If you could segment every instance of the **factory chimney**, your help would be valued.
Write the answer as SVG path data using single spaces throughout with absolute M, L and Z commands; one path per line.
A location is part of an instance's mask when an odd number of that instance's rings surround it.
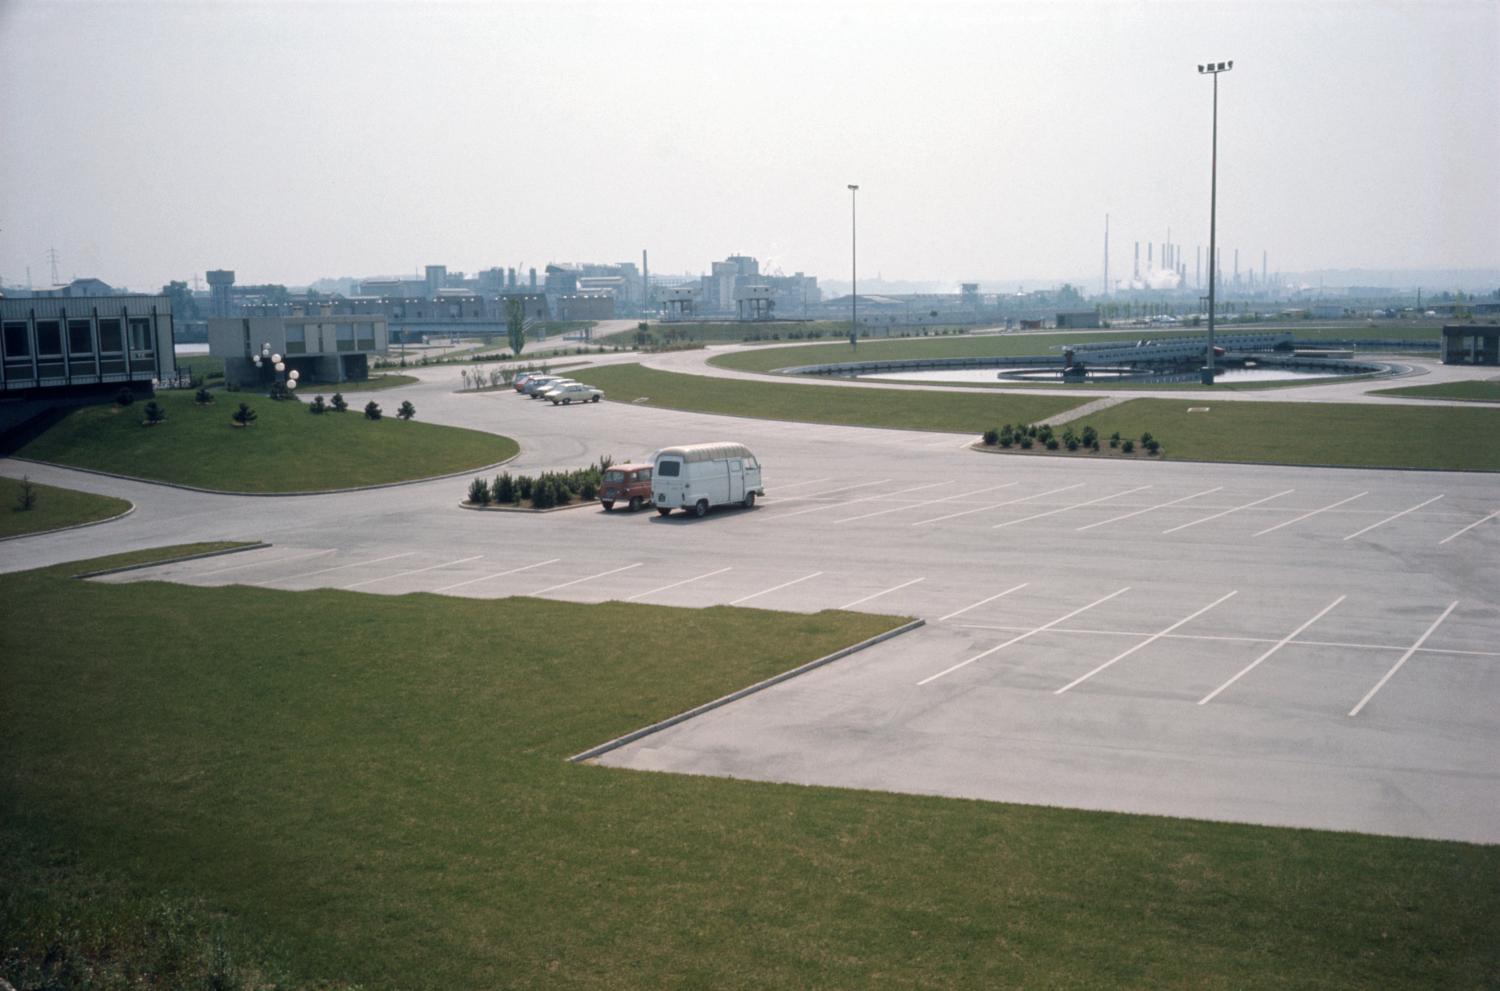
M 1104 241 L 1104 267 L 1103 292 L 1107 297 L 1110 293 L 1109 268 L 1109 216 L 1106 212 L 1105 222 Z

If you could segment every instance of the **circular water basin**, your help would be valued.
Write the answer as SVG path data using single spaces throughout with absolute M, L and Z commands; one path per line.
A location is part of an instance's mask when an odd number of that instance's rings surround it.
M 1011 383 L 1056 383 L 1073 385 L 1092 383 L 1164 384 L 1201 381 L 1198 370 L 1165 372 L 1115 367 L 1090 368 L 1086 378 L 1064 380 L 1061 368 L 1053 366 L 1042 368 L 1015 368 L 1009 369 L 979 368 L 889 372 L 860 376 L 856 378 L 921 383 L 977 384 Z M 1371 373 L 1369 369 L 1301 368 L 1278 366 L 1220 368 L 1216 381 L 1237 383 L 1291 381 L 1345 378 Z

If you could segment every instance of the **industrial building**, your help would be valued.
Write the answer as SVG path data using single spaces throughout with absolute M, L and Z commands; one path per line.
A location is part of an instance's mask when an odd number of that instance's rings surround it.
M 112 295 L 108 296 L 0 299 L 0 392 L 8 398 L 42 399 L 53 396 L 111 394 L 124 384 L 148 393 L 159 383 L 175 383 L 174 331 L 169 298 L 164 295 Z
M 1441 358 L 1443 364 L 1500 365 L 1500 325 L 1487 325 L 1465 324 L 1461 325 L 1445 325 L 1442 329 Z
M 224 360 L 226 386 L 251 388 L 270 384 L 272 372 L 264 365 L 257 367 L 253 358 L 267 352 L 282 355 L 287 371 L 298 370 L 304 383 L 358 381 L 368 378 L 370 355 L 388 350 L 388 325 L 383 315 L 362 316 L 321 313 L 314 315 L 216 318 L 209 320 L 209 354 Z

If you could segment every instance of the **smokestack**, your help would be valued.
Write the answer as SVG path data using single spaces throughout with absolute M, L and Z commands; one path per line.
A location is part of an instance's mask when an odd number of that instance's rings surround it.
M 642 249 L 642 267 L 643 293 L 642 302 L 643 308 L 648 307 L 650 303 L 649 286 L 649 270 L 647 262 L 647 249 Z
M 1267 272 L 1267 253 L 1263 249 L 1262 272 L 1262 283 L 1263 289 L 1267 284 L 1267 280 L 1266 276 Z
M 1148 263 L 1147 268 L 1148 272 L 1154 270 L 1155 266 L 1154 259 L 1154 243 L 1148 243 Z
M 1196 246 L 1195 263 L 1195 287 L 1202 289 L 1201 271 L 1202 265 L 1202 245 Z
M 1239 253 L 1239 250 L 1237 247 L 1234 251 L 1234 285 L 1239 286 L 1240 282 Z
M 1104 269 L 1103 292 L 1106 296 L 1110 294 L 1109 267 L 1109 216 L 1106 212 L 1105 222 L 1104 241 Z
M 1134 263 L 1133 280 L 1138 281 L 1140 277 L 1139 258 L 1139 241 L 1134 242 Z

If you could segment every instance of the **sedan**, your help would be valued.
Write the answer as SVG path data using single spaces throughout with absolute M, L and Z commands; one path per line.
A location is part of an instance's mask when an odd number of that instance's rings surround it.
M 575 402 L 598 402 L 603 396 L 602 391 L 578 382 L 570 382 L 552 387 L 548 390 L 541 397 L 550 401 L 554 405 L 566 405 Z

